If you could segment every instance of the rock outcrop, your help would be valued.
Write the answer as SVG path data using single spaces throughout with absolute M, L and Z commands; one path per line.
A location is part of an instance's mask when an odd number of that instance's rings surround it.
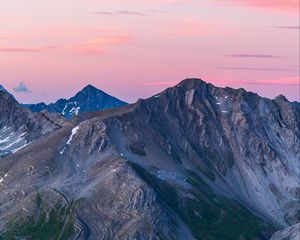
M 65 119 L 55 114 L 47 113 L 49 112 L 34 113 L 27 109 L 20 106 L 13 96 L 2 87 L 2 91 L 0 87 L 0 158 L 6 156 L 10 154 L 18 151 L 29 144 L 33 142 L 40 137 L 58 129 L 62 128 L 66 123 Z

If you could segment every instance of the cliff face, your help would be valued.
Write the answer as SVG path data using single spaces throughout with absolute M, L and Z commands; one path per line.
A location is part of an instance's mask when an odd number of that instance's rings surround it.
M 273 101 L 245 91 L 241 89 L 237 90 L 217 88 L 198 80 L 189 80 L 183 82 L 174 88 L 169 89 L 159 95 L 145 101 L 141 101 L 134 114 L 128 115 L 132 130 L 141 136 L 138 141 L 142 141 L 147 146 L 150 138 L 161 149 L 162 149 L 184 169 L 191 170 L 202 176 L 206 183 L 221 194 L 236 199 L 244 205 L 280 226 L 286 226 L 298 220 L 299 214 L 299 207 L 298 203 L 300 190 L 298 181 L 300 160 L 299 127 L 300 121 L 299 117 L 300 103 L 290 103 L 284 97 L 279 97 Z M 125 132 L 124 136 L 132 136 Z
M 55 114 L 51 114 L 46 112 L 38 113 L 33 113 L 29 110 L 22 107 L 19 104 L 12 95 L 5 90 L 0 90 L 0 158 L 16 152 L 34 141 L 40 137 L 46 134 L 61 128 L 66 122 L 65 120 Z
M 52 232 L 52 236 L 63 236 L 75 239 L 268 239 L 275 231 L 299 222 L 299 207 L 300 191 L 299 184 L 300 134 L 299 103 L 291 103 L 281 96 L 274 100 L 265 99 L 241 89 L 218 88 L 197 79 L 190 79 L 153 97 L 121 108 L 86 114 L 74 119 L 72 125 L 67 125 L 39 141 L 0 161 L 2 185 L 4 191 L 0 193 L 0 229 L 7 237 L 24 234 L 29 225 L 34 226 L 36 234 L 40 230 L 39 219 L 59 215 L 64 227 Z M 14 224 L 21 217 L 26 220 Z M 58 209 L 69 209 L 62 213 Z

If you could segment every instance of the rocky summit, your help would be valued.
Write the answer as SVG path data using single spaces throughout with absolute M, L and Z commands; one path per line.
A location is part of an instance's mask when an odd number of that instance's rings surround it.
M 45 112 L 33 113 L 19 106 L 17 102 L 0 92 L 0 146 L 7 136 L 1 137 L 8 127 L 33 137 L 28 145 L 0 160 L 0 239 L 187 239 L 239 240 L 244 239 L 293 239 L 285 236 L 296 236 L 300 218 L 300 188 L 299 184 L 300 164 L 300 102 L 290 102 L 281 95 L 272 101 L 241 89 L 219 88 L 198 79 L 187 79 L 177 85 L 149 98 L 130 105 L 101 111 L 83 113 L 69 121 Z
M 72 118 L 70 117 L 76 116 L 81 113 L 94 111 L 107 109 L 126 105 L 126 103 L 98 89 L 91 85 L 88 85 L 84 88 L 74 96 L 69 99 L 60 99 L 54 103 L 48 105 L 44 103 L 30 104 L 23 104 L 23 106 L 28 108 L 34 112 L 39 112 L 45 110 L 49 112 L 59 113 L 67 118 Z

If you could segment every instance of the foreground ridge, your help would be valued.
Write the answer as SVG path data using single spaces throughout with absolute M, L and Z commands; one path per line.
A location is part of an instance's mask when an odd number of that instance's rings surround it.
M 188 79 L 150 98 L 123 107 L 82 114 L 65 125 L 0 161 L 0 228 L 1 235 L 7 240 L 17 235 L 28 239 L 39 238 L 47 229 L 51 229 L 48 238 L 55 238 L 62 236 L 67 239 L 269 239 L 276 231 L 285 229 L 299 222 L 300 124 L 300 103 L 290 102 L 281 97 L 271 100 L 241 89 L 221 88 L 197 79 Z

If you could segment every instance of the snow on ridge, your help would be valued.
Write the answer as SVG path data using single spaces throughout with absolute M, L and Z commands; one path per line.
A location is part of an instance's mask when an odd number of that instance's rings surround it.
M 78 115 L 80 109 L 81 108 L 77 106 L 78 104 L 78 102 L 74 101 L 75 102 L 70 102 L 66 103 L 66 104 L 62 112 L 62 115 L 66 115 L 67 113 L 68 112 L 72 114 L 76 113 L 74 114 Z M 70 105 L 72 107 L 71 110 L 67 111 L 67 109 Z
M 0 138 L 0 144 L 3 143 L 8 142 L 10 138 L 9 136 L 7 137 L 6 138 L 2 140 Z
M 72 129 L 72 133 L 69 138 L 69 139 L 66 144 L 69 145 L 70 145 L 70 144 L 72 140 L 74 135 L 78 132 L 79 128 L 79 126 L 77 126 Z
M 2 150 L 9 150 L 9 148 L 15 145 L 23 140 L 24 140 L 24 136 L 28 133 L 26 132 L 23 133 L 19 136 L 18 137 L 15 141 L 4 147 Z M 26 142 L 25 143 L 26 145 Z
M 67 113 L 65 111 L 68 105 L 68 103 L 67 103 L 64 108 L 62 112 L 62 115 L 65 115 Z
M 72 131 L 72 132 L 67 142 L 66 143 L 66 144 L 63 149 L 60 153 L 62 155 L 63 154 L 65 150 L 67 145 L 70 145 L 72 140 L 74 136 L 78 131 L 79 130 L 79 126 L 77 126 L 73 128 Z
M 12 153 L 16 153 L 18 151 L 31 144 L 32 143 L 25 143 L 25 144 L 15 149 L 11 150 Z
M 12 127 L 5 126 L 1 129 L 0 130 L 0 150 L 3 151 L 7 151 L 11 153 L 15 153 L 25 147 L 31 143 L 26 142 L 28 141 L 25 138 L 27 132 L 19 132 L 21 131 L 15 132 L 13 131 Z M 22 126 L 20 129 L 24 128 L 24 126 Z
M 76 113 L 74 114 L 77 116 L 80 110 L 80 107 L 73 107 L 69 112 L 72 114 Z

